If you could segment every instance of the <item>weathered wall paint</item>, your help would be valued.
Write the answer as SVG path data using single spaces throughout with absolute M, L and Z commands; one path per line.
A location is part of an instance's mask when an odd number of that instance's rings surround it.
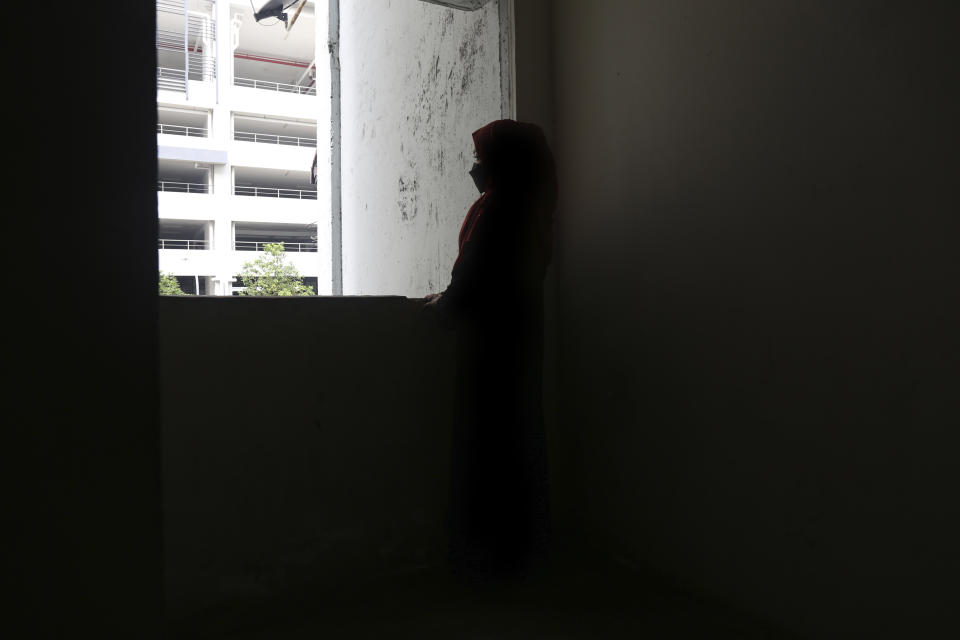
M 343 278 L 345 294 L 420 296 L 445 289 L 456 253 L 456 238 L 466 210 L 478 195 L 467 173 L 473 162 L 472 132 L 490 121 L 501 117 L 499 9 L 497 1 L 473 12 L 455 10 L 414 0 L 370 1 L 345 0 L 341 3 L 342 135 Z
M 488 0 L 421 0 L 421 1 L 454 8 L 464 10 L 475 10 L 481 8 Z

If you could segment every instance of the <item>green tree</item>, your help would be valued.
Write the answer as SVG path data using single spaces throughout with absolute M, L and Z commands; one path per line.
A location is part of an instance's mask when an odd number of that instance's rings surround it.
M 159 295 L 180 296 L 188 295 L 181 288 L 178 281 L 175 276 L 159 271 Z
M 286 263 L 284 243 L 268 243 L 263 246 L 265 254 L 254 261 L 245 263 L 239 277 L 245 289 L 238 294 L 244 296 L 311 296 L 315 295 L 313 288 L 303 283 L 302 278 L 295 266 Z

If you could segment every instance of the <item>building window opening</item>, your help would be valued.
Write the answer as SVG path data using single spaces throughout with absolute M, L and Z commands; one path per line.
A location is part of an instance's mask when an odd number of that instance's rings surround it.
M 270 91 L 313 96 L 317 95 L 315 50 L 316 26 L 314 3 L 309 1 L 300 11 L 295 22 L 289 27 L 293 16 L 287 18 L 286 22 L 274 17 L 267 17 L 257 21 L 250 3 L 234 5 L 232 20 L 243 25 L 233 58 L 233 84 L 238 88 Z M 294 11 L 300 2 L 289 1 L 282 4 Z
M 234 119 L 234 140 L 242 142 L 250 142 L 260 144 L 270 144 L 315 149 L 317 145 L 317 125 L 315 121 L 290 121 L 240 115 L 236 115 Z
M 197 162 L 163 159 L 159 159 L 158 164 L 158 191 L 166 193 L 195 194 L 209 194 L 211 190 L 211 172 L 209 167 Z
M 266 244 L 283 244 L 285 260 L 313 283 L 313 291 L 329 295 L 331 275 L 330 206 L 329 189 L 321 184 L 322 199 L 310 178 L 312 160 L 320 147 L 328 154 L 330 126 L 329 60 L 326 56 L 328 3 L 296 0 L 283 2 L 289 16 L 286 24 L 272 17 L 257 21 L 253 15 L 266 3 L 262 0 L 155 0 L 157 15 L 158 252 L 161 271 L 182 280 L 184 293 L 227 296 L 234 294 L 243 264 L 263 253 Z M 319 34 L 324 56 L 319 75 L 315 61 Z M 199 279 L 188 287 L 190 277 Z
M 393 3 L 348 0 L 156 0 L 159 253 L 191 260 L 172 271 L 178 278 L 204 273 L 206 295 L 234 295 L 242 263 L 268 244 L 283 244 L 284 254 L 314 286 L 317 295 L 402 295 L 415 297 L 444 290 L 457 252 L 457 235 L 466 211 L 478 195 L 468 172 L 473 163 L 471 134 L 493 120 L 513 117 L 511 25 L 513 0 L 408 0 Z M 173 221 L 203 220 L 203 236 L 185 237 L 172 233 Z M 185 248 L 168 245 L 167 241 L 187 242 Z
M 185 295 L 200 296 L 210 295 L 209 291 L 210 283 L 213 279 L 208 276 L 196 275 L 198 276 L 175 276 L 181 290 Z
M 241 196 L 307 200 L 317 200 L 317 185 L 311 184 L 309 171 L 299 171 L 283 170 L 255 167 L 235 167 L 235 178 L 234 195 Z
M 316 225 L 275 224 L 263 223 L 237 223 L 235 230 L 235 251 L 250 251 L 263 252 L 266 244 L 282 244 L 286 253 L 316 253 L 318 249 Z
M 216 28 L 212 9 L 214 4 L 206 0 L 157 0 L 157 24 L 156 33 L 158 89 L 184 91 L 189 80 L 198 81 L 212 80 L 216 74 L 214 47 Z
M 210 269 L 209 257 L 212 246 L 213 222 L 206 220 L 192 220 L 160 219 L 159 224 L 159 237 L 158 244 L 160 273 L 174 277 L 179 285 L 179 290 L 186 295 L 209 295 L 212 290 L 212 277 L 204 274 Z
M 157 134 L 198 138 L 209 138 L 209 112 L 205 111 L 167 108 L 157 108 Z
M 168 250 L 201 251 L 209 250 L 211 246 L 211 238 L 212 224 L 208 221 L 176 220 L 164 219 L 159 222 L 159 235 L 158 248 L 162 251 Z

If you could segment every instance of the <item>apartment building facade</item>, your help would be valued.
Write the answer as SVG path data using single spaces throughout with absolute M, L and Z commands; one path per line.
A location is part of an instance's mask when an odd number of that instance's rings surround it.
M 275 19 L 255 21 L 250 1 L 210 0 L 157 0 L 157 130 L 158 152 L 159 270 L 176 276 L 185 292 L 204 295 L 233 295 L 241 286 L 236 278 L 244 263 L 260 256 L 266 243 L 283 242 L 290 261 L 319 295 L 331 293 L 331 251 L 329 179 L 312 184 L 311 169 L 320 139 L 320 157 L 329 152 L 329 106 L 322 101 L 329 98 L 326 47 L 320 47 L 324 57 L 317 74 L 317 34 L 326 32 L 326 9 L 317 13 L 309 1 L 291 30 Z

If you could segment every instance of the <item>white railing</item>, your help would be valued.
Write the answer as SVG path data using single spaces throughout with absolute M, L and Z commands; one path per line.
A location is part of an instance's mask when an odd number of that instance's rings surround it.
M 292 93 L 300 95 L 305 95 L 316 96 L 316 87 L 289 84 L 259 80 L 245 78 L 235 77 L 233 82 L 237 86 L 258 89 L 262 89 L 285 93 Z
M 240 196 L 266 197 L 277 198 L 300 199 L 317 200 L 317 192 L 314 190 L 304 190 L 261 187 L 234 186 L 234 194 Z
M 157 11 L 162 11 L 176 14 L 183 15 L 184 5 L 183 0 L 156 0 L 156 7 Z
M 189 79 L 195 81 L 212 81 L 216 76 L 214 63 L 208 58 L 204 58 L 201 54 L 189 53 Z M 186 73 L 185 69 L 169 67 L 158 67 L 158 83 L 183 83 Z M 163 86 L 159 88 L 167 88 Z
M 165 192 L 188 193 L 209 194 L 209 187 L 207 184 L 178 182 L 162 181 L 158 181 L 158 191 Z
M 165 239 L 158 239 L 158 248 L 162 250 L 164 249 L 171 250 L 207 250 L 207 242 L 203 240 L 187 240 Z
M 183 126 L 157 123 L 157 133 L 160 134 L 177 135 L 191 137 L 208 137 L 208 129 L 206 128 Z
M 315 148 L 317 144 L 316 138 L 305 138 L 290 136 L 284 136 L 269 134 L 262 134 L 247 132 L 235 131 L 234 135 L 234 139 L 238 141 L 246 141 L 251 142 Z
M 235 251 L 264 251 L 267 244 L 282 244 L 286 252 L 318 252 L 318 243 L 314 243 L 265 242 L 253 241 L 235 241 Z
M 157 67 L 157 76 L 158 88 L 162 89 L 178 91 L 185 91 L 186 87 L 186 74 L 185 70 L 162 67 Z

